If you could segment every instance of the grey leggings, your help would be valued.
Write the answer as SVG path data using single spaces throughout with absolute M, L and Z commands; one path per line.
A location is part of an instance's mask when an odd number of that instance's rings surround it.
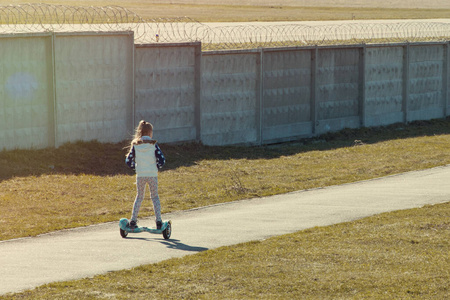
M 138 214 L 145 194 L 145 188 L 147 183 L 149 186 L 150 192 L 156 219 L 156 221 L 161 221 L 161 209 L 159 197 L 158 192 L 158 181 L 157 177 L 136 177 L 137 193 L 133 208 L 131 220 L 137 221 Z

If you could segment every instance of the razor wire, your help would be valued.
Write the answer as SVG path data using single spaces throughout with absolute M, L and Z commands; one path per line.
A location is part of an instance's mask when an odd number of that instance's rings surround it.
M 241 24 L 222 26 L 204 24 L 187 17 L 144 19 L 131 10 L 119 6 L 89 7 L 45 4 L 21 4 L 0 6 L 0 34 L 8 34 L 45 32 L 80 32 L 85 31 L 104 32 L 133 31 L 136 44 L 165 43 L 202 42 L 202 50 L 251 49 L 265 47 L 278 47 L 324 45 L 415 42 L 426 41 L 448 41 L 450 37 L 450 23 L 438 22 L 346 22 L 338 24 L 311 25 L 292 23 L 274 25 L 254 24 Z
M 212 49 L 217 46 L 227 48 L 246 48 L 269 47 L 292 46 L 331 45 L 351 44 L 396 43 L 430 41 L 448 41 L 450 37 L 450 23 L 422 22 L 400 22 L 396 23 L 357 23 L 322 25 L 313 26 L 300 24 L 272 25 L 273 26 L 255 25 L 243 25 L 223 27 L 212 30 L 212 34 L 205 35 L 206 38 L 202 42 L 207 48 Z
M 192 34 L 189 29 L 202 25 L 198 22 L 187 17 L 178 18 L 145 20 L 135 13 L 123 7 L 118 6 L 96 7 L 92 6 L 88 7 L 44 4 L 38 4 L 28 4 L 0 6 L 0 33 L 5 34 L 10 34 L 38 32 L 81 32 L 85 31 L 104 32 L 133 31 L 134 35 L 135 41 L 139 43 L 186 41 L 192 41 Z M 159 39 L 158 32 L 164 32 L 163 38 Z

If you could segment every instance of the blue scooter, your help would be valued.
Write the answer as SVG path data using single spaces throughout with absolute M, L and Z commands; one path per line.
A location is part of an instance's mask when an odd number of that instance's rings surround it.
M 171 220 L 163 222 L 161 229 L 152 228 L 144 227 L 136 227 L 132 229 L 130 228 L 129 224 L 129 220 L 125 218 L 123 218 L 119 220 L 120 234 L 125 239 L 128 235 L 128 233 L 135 233 L 148 232 L 154 234 L 163 234 L 164 239 L 169 239 L 171 235 L 172 228 L 172 224 Z

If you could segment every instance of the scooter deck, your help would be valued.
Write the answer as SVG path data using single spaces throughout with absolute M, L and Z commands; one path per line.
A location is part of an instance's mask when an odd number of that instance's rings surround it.
M 128 219 L 124 218 L 119 221 L 119 228 L 128 233 L 136 233 L 147 232 L 155 234 L 161 234 L 166 230 L 169 225 L 171 225 L 171 221 L 164 221 L 162 225 L 161 229 L 152 228 L 146 227 L 140 227 L 130 228 Z
M 134 233 L 147 232 L 156 234 L 160 234 L 167 228 L 168 224 L 168 222 L 164 222 L 161 228 L 161 229 L 152 228 L 146 227 L 136 227 L 133 229 L 132 229 L 128 226 L 122 227 L 122 226 L 120 227 L 121 229 L 130 233 Z

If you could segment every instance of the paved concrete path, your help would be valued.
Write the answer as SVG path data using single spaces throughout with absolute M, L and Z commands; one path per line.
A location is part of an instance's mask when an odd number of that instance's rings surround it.
M 70 280 L 161 261 L 174 257 L 179 257 L 205 250 L 293 232 L 312 227 L 328 225 L 352 220 L 384 212 L 450 201 L 450 165 L 447 166 L 366 181 L 263 198 L 259 198 L 212 206 L 162 216 L 173 221 L 173 232 L 170 240 L 164 240 L 162 235 L 153 235 L 148 233 L 130 234 L 127 239 L 120 238 L 118 222 L 104 224 L 71 230 L 62 231 L 35 237 L 0 242 L 0 294 L 19 291 L 32 288 L 49 282 Z M 153 224 L 152 220 L 146 219 L 140 221 L 141 226 Z M 143 205 L 151 205 L 148 201 Z

